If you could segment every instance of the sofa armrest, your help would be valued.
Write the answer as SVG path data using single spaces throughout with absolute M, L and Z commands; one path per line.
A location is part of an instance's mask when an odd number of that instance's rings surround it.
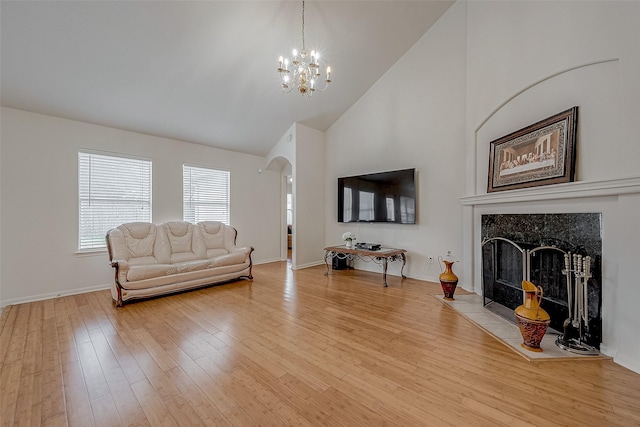
M 122 270 L 128 270 L 129 268 L 129 263 L 125 260 L 111 260 L 110 263 L 111 267 Z
M 250 246 L 245 246 L 247 247 L 235 247 L 233 252 L 238 253 L 243 253 L 249 256 L 254 249 L 254 248 Z

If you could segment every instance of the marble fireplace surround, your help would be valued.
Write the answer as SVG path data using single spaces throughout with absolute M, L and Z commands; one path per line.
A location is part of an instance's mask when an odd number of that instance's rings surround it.
M 602 354 L 615 357 L 624 345 L 625 337 L 635 336 L 634 325 L 628 326 L 623 320 L 623 312 L 632 309 L 620 304 L 624 288 L 629 283 L 619 283 L 620 276 L 628 277 L 633 265 L 621 265 L 620 259 L 629 259 L 623 248 L 629 245 L 624 228 L 619 225 L 623 222 L 626 196 L 636 199 L 640 193 L 640 177 L 587 182 L 583 181 L 463 197 L 459 199 L 463 209 L 463 251 L 461 259 L 462 275 L 460 284 L 464 289 L 482 295 L 482 215 L 499 214 L 547 214 L 570 213 L 602 213 L 602 341 L 600 348 Z M 621 359 L 622 364 L 633 368 L 633 364 Z

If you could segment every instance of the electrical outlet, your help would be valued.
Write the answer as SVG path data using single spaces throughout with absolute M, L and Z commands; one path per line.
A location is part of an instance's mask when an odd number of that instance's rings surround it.
M 449 249 L 447 252 L 447 256 L 450 257 L 451 256 L 451 252 Z
M 434 262 L 434 258 L 431 256 L 429 256 L 427 262 L 429 264 L 433 264 Z

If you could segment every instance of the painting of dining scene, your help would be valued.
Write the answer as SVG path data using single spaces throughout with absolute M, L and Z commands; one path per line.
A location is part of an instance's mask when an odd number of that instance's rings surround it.
M 501 138 L 491 142 L 489 173 L 488 192 L 573 181 L 575 156 L 575 145 L 577 118 L 577 107 L 558 114 Z
M 520 146 L 507 148 L 501 151 L 502 163 L 501 161 L 499 176 L 506 176 L 530 171 L 543 168 L 555 168 L 556 164 L 559 130 L 556 130 Z

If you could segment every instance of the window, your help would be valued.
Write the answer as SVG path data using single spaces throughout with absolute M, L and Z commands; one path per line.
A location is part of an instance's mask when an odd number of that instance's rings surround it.
M 183 220 L 194 223 L 202 221 L 219 221 L 229 225 L 230 199 L 230 175 L 229 171 L 202 168 L 183 165 Z
M 138 159 L 82 152 L 78 152 L 79 184 L 79 250 L 102 248 L 106 247 L 105 238 L 107 231 L 123 223 L 136 221 L 151 222 L 151 180 L 152 166 L 151 161 Z
M 287 211 L 287 225 L 292 225 L 293 223 L 293 196 L 291 193 L 287 193 L 286 197 Z

